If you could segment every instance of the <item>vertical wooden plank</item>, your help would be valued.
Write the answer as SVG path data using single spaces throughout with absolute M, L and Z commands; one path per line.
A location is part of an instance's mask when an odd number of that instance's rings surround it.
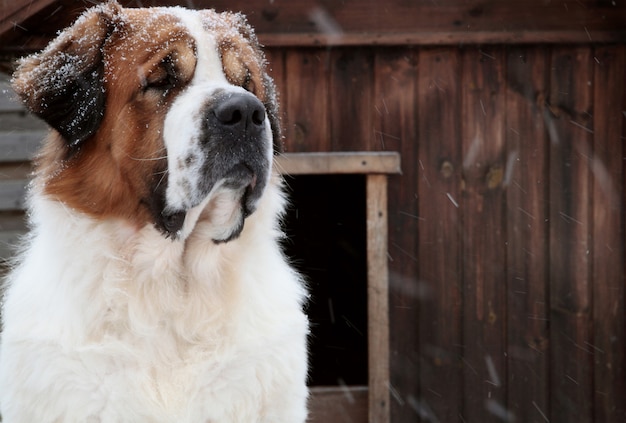
M 287 119 L 286 134 L 288 151 L 295 152 L 331 151 L 329 124 L 329 92 L 328 88 L 329 68 L 329 51 L 322 49 L 289 49 L 286 53 L 286 66 L 287 84 L 286 88 L 287 96 L 285 106 Z
M 368 322 L 369 418 L 369 423 L 389 423 L 390 412 L 389 395 L 389 315 L 388 304 L 387 221 L 387 176 L 380 174 L 366 175 L 366 191 L 367 201 L 366 212 L 367 238 Z
M 332 151 L 365 151 L 372 150 L 374 137 L 371 124 L 373 112 L 372 102 L 373 84 L 373 49 L 363 48 L 341 48 L 331 52 L 332 72 L 330 79 L 330 110 Z
M 417 280 L 420 285 L 414 288 L 420 299 L 417 323 L 419 328 L 420 392 L 418 411 L 422 413 L 426 421 L 460 422 L 462 418 L 463 395 L 461 314 L 462 310 L 462 282 L 460 269 L 461 179 L 462 157 L 460 146 L 460 86 L 461 63 L 459 48 L 426 48 L 419 51 L 419 65 L 417 98 L 419 114 L 417 118 L 419 149 L 416 163 L 411 163 L 416 174 L 412 176 L 417 183 L 419 196 L 419 207 L 415 217 L 418 223 L 418 267 Z
M 594 49 L 594 114 L 593 118 L 594 138 L 593 155 L 591 161 L 593 200 L 592 221 L 593 247 L 593 339 L 591 351 L 594 357 L 594 422 L 626 421 L 626 406 L 624 400 L 626 393 L 626 359 L 624 285 L 624 245 L 623 166 L 624 148 L 623 144 L 624 112 L 625 67 L 624 46 L 605 46 Z
M 507 53 L 506 141 L 508 154 L 504 171 L 504 183 L 506 187 L 507 217 L 507 357 L 507 380 L 508 408 L 518 422 L 542 422 L 549 414 L 548 376 L 549 356 L 549 341 L 548 238 L 548 141 L 542 115 L 547 92 L 547 81 L 549 73 L 549 56 L 546 47 L 513 47 Z
M 551 315 L 550 319 L 551 371 L 551 421 L 593 421 L 591 400 L 593 383 L 592 364 L 593 348 L 590 344 L 590 307 L 591 303 L 590 278 L 590 242 L 592 194 L 590 185 L 591 127 L 591 86 L 593 82 L 590 47 L 558 47 L 553 50 L 552 58 L 549 103 L 549 111 L 546 116 L 550 141 L 550 295 Z
M 416 235 L 418 222 L 417 213 L 417 135 L 416 114 L 417 56 L 415 50 L 403 48 L 388 48 L 376 50 L 374 76 L 375 80 L 374 109 L 374 134 L 378 149 L 400 152 L 402 161 L 402 175 L 390 175 L 388 180 L 389 208 L 389 244 L 390 300 L 391 390 L 391 421 L 411 421 L 415 419 L 415 412 L 408 404 L 408 398 L 418 398 L 418 362 L 413 359 L 418 341 L 418 324 L 419 300 L 416 277 L 418 268 Z
M 496 47 L 488 49 L 469 48 L 462 53 L 463 76 L 462 133 L 464 192 L 460 204 L 463 214 L 463 251 L 462 266 L 464 285 L 464 317 L 463 326 L 465 407 L 462 418 L 469 422 L 499 422 L 507 412 L 505 391 L 506 373 L 504 354 L 506 313 L 505 304 L 505 259 L 506 243 L 505 196 L 503 185 L 504 170 L 506 161 L 504 140 L 505 102 L 504 73 L 506 60 L 503 48 Z

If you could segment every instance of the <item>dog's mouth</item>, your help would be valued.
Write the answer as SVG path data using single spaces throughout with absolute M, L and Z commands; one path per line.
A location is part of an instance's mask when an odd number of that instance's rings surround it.
M 174 239 L 185 238 L 193 228 L 201 212 L 206 209 L 216 210 L 213 224 L 216 226 L 213 241 L 217 243 L 227 242 L 238 237 L 243 229 L 245 219 L 256 211 L 258 202 L 264 191 L 267 181 L 267 170 L 265 166 L 254 166 L 244 162 L 240 162 L 230 167 L 220 175 L 205 178 L 200 189 L 203 194 L 186 209 L 180 210 L 169 210 L 166 206 L 162 211 L 155 225 L 168 237 Z

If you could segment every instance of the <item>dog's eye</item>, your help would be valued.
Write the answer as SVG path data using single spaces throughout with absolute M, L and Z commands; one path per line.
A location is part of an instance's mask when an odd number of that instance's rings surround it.
M 172 59 L 169 56 L 162 60 L 158 67 L 151 72 L 145 77 L 144 88 L 145 90 L 152 89 L 163 91 L 167 91 L 177 85 L 178 81 L 176 69 Z
M 253 80 L 249 71 L 247 71 L 246 74 L 244 83 L 242 85 L 243 88 L 248 91 L 254 93 L 255 91 L 255 85 Z

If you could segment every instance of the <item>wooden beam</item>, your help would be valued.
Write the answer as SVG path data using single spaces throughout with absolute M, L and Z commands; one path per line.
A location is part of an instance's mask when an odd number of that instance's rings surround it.
M 509 31 L 474 31 L 470 32 L 452 31 L 439 31 L 395 33 L 391 32 L 365 33 L 345 33 L 339 36 L 316 33 L 259 33 L 258 37 L 261 44 L 265 47 L 285 48 L 290 47 L 332 47 L 381 46 L 456 46 L 498 44 L 573 44 L 606 43 L 624 43 L 626 39 L 626 30 L 586 30 L 555 30 L 539 31 L 531 30 Z M 19 41 L 19 45 L 10 41 L 4 46 L 0 46 L 0 53 L 19 55 L 23 55 L 44 49 L 52 37 L 39 34 L 30 34 Z
M 626 5 L 623 1 L 571 0 L 556 2 L 541 0 L 511 1 L 485 0 L 451 0 L 442 5 L 431 2 L 408 2 L 404 0 L 388 0 L 384 2 L 365 2 L 358 0 L 344 0 L 340 2 L 313 2 L 302 0 L 253 0 L 245 1 L 219 0 L 196 0 L 189 2 L 178 0 L 152 0 L 149 5 L 160 6 L 185 5 L 200 9 L 205 8 L 240 11 L 246 15 L 264 45 L 277 47 L 298 46 L 411 45 L 455 45 L 505 43 L 525 44 L 536 43 L 601 43 L 626 41 L 626 30 L 624 23 Z M 77 1 L 71 0 L 6 0 L 0 2 L 0 54 L 23 54 L 40 49 L 62 29 L 71 24 L 79 13 L 88 7 L 104 0 Z M 145 0 L 119 0 L 124 6 L 135 7 L 144 6 Z
M 336 152 L 331 153 L 285 153 L 275 158 L 275 166 L 278 172 L 289 175 L 307 174 L 311 175 L 322 174 L 397 174 L 401 173 L 400 166 L 400 155 L 396 152 Z
M 0 36 L 5 37 L 19 27 L 25 20 L 38 13 L 45 8 L 56 2 L 56 0 L 31 0 L 29 1 L 6 1 L 0 2 Z
M 596 30 L 588 31 L 582 30 L 556 30 L 538 31 L 530 30 L 508 31 L 440 31 L 396 33 L 392 32 L 366 33 L 345 33 L 338 36 L 318 33 L 269 33 L 259 34 L 259 40 L 265 47 L 309 47 L 332 46 L 362 46 L 377 45 L 381 46 L 404 45 L 436 45 L 441 46 L 452 45 L 495 44 L 571 44 L 605 43 L 622 42 L 626 39 L 626 30 Z
M 309 423 L 326 423 L 334 421 L 339 417 L 340 421 L 349 422 L 366 422 L 368 411 L 368 390 L 367 386 L 332 386 L 330 387 L 312 387 L 309 402 Z
M 387 255 L 388 245 L 387 206 L 387 176 L 380 174 L 367 175 L 366 183 L 367 249 L 368 334 L 369 406 L 369 423 L 388 423 L 390 419 L 390 377 L 388 285 L 389 281 Z

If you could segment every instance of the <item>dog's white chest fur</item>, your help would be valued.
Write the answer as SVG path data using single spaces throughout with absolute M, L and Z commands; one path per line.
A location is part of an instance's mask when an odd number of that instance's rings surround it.
M 34 210 L 45 212 L 49 219 L 37 225 L 23 262 L 12 276 L 4 310 L 5 330 L 0 361 L 0 397 L 7 422 L 268 422 L 303 422 L 307 392 L 301 380 L 306 371 L 305 339 L 308 329 L 301 307 L 305 292 L 273 241 L 277 235 L 271 225 L 248 225 L 237 242 L 217 247 L 191 237 L 184 243 L 163 238 L 153 227 L 136 232 L 121 229 L 114 232 L 119 238 L 112 237 L 110 229 L 44 199 Z M 271 203 L 281 203 L 279 192 L 268 192 L 259 210 L 249 219 L 272 219 Z

